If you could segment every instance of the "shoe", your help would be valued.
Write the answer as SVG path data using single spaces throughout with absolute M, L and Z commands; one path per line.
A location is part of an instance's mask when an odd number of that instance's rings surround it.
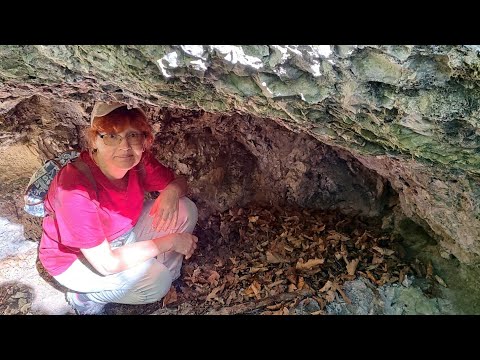
M 105 304 L 103 304 L 90 300 L 82 300 L 79 298 L 83 295 L 73 292 L 67 292 L 65 296 L 66 300 L 69 304 L 74 310 L 77 315 L 101 315 L 104 311 Z

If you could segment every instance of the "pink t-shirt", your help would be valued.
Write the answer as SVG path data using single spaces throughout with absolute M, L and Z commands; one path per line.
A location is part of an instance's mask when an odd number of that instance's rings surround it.
M 81 159 L 88 165 L 96 182 L 97 192 L 86 176 L 74 166 L 69 164 L 62 168 L 51 183 L 44 204 L 45 208 L 49 214 L 43 219 L 43 231 L 39 249 L 39 258 L 46 270 L 53 276 L 63 273 L 81 254 L 80 250 L 94 247 L 102 243 L 105 239 L 111 241 L 130 230 L 137 222 L 141 213 L 144 197 L 144 191 L 162 191 L 174 178 L 174 173 L 169 169 L 161 164 L 149 153 L 144 153 L 142 159 L 145 170 L 145 176 L 140 175 L 137 166 L 127 172 L 128 180 L 128 187 L 123 191 L 113 185 L 92 160 L 88 152 L 84 151 L 80 155 Z

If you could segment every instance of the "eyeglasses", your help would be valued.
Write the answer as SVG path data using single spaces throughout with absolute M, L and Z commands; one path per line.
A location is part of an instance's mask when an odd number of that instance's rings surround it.
M 143 145 L 145 138 L 145 134 L 143 133 L 139 133 L 133 132 L 128 134 L 124 137 L 118 134 L 98 134 L 103 140 L 104 144 L 108 146 L 116 146 L 120 144 L 125 137 L 127 141 L 130 145 L 134 146 L 137 145 Z

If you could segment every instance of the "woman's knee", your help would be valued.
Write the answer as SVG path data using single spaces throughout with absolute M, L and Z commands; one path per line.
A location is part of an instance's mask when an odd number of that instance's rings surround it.
M 154 203 L 155 200 L 153 199 L 148 199 L 143 202 L 142 212 L 149 212 Z
M 198 210 L 196 205 L 193 201 L 185 196 L 179 199 L 179 214 L 178 221 L 180 225 L 187 224 L 194 226 L 197 222 L 198 218 Z
M 151 281 L 149 285 L 143 289 L 143 294 L 145 299 L 145 303 L 149 303 L 158 301 L 162 299 L 168 292 L 171 286 L 173 280 L 169 270 L 162 264 L 157 262 L 154 266 L 155 270 L 151 277 Z

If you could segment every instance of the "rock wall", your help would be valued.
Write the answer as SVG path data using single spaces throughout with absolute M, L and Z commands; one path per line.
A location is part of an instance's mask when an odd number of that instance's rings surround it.
M 87 115 L 95 99 L 123 101 L 143 106 L 153 114 L 163 108 L 205 112 L 218 116 L 217 129 L 201 136 L 218 138 L 219 145 L 211 150 L 219 158 L 238 152 L 227 172 L 243 172 L 251 165 L 254 170 L 251 178 L 225 185 L 239 198 L 246 184 L 252 190 L 260 174 L 274 181 L 288 199 L 304 204 L 342 204 L 346 210 L 354 200 L 345 200 L 338 194 L 351 191 L 361 180 L 346 179 L 359 162 L 385 179 L 398 194 L 403 212 L 435 233 L 445 250 L 465 262 L 476 262 L 480 253 L 480 196 L 479 85 L 479 46 L 216 46 L 73 46 L 2 46 L 0 50 L 0 155 L 2 168 L 9 165 L 12 153 L 37 153 L 40 159 L 76 141 L 79 127 L 87 123 Z M 259 157 L 263 142 L 258 149 L 248 137 L 249 132 L 258 141 L 265 131 L 256 132 L 254 119 L 269 119 L 298 136 L 283 135 L 271 140 L 281 149 L 281 138 L 296 144 L 287 155 L 290 172 L 280 173 L 274 165 L 282 163 L 280 155 Z M 342 158 L 348 171 L 320 178 L 332 156 Z M 1 181 L 7 181 L 29 172 L 33 161 L 26 167 L 20 164 L 8 169 Z M 360 186 L 381 199 L 380 185 L 373 186 L 375 175 Z M 359 195 L 358 205 L 366 211 L 377 211 L 383 201 L 375 205 Z M 223 164 L 214 162 L 205 177 L 221 178 Z M 221 123 L 228 120 L 237 125 L 233 134 L 222 133 Z M 320 143 L 344 150 L 336 155 L 326 155 Z M 229 200 L 221 198 L 225 188 L 218 193 L 218 209 L 228 206 Z M 266 167 L 271 162 L 268 172 L 256 171 Z M 311 152 L 321 157 L 304 157 Z M 49 102 L 56 110 L 49 113 Z M 312 182 L 319 186 L 310 189 Z M 338 187 L 346 181 L 346 188 Z M 327 193 L 336 195 L 327 199 Z M 258 125 L 268 130 L 268 125 Z M 249 196 L 255 198 L 255 190 Z

